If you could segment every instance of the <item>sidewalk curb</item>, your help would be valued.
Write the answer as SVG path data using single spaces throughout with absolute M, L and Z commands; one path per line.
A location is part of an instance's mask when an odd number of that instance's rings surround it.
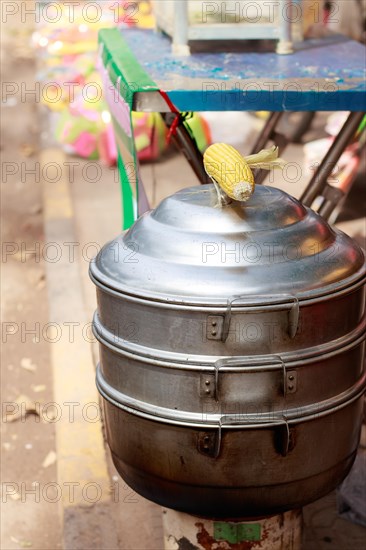
M 66 156 L 59 148 L 49 148 L 42 151 L 40 159 L 43 199 L 45 240 L 48 246 L 62 252 L 56 261 L 46 261 L 46 271 L 49 306 L 49 321 L 56 326 L 63 327 L 73 325 L 75 329 L 70 338 L 70 330 L 62 330 L 60 338 L 52 343 L 51 348 L 54 400 L 57 404 L 57 418 L 55 422 L 57 457 L 57 482 L 61 488 L 61 507 L 64 548 L 105 548 L 97 545 L 96 532 L 88 527 L 88 517 L 100 508 L 101 514 L 100 523 L 104 523 L 103 528 L 108 534 L 108 540 L 113 539 L 115 531 L 110 521 L 106 521 L 108 514 L 103 511 L 110 501 L 111 482 L 108 474 L 105 447 L 99 410 L 99 398 L 95 383 L 95 372 L 91 344 L 83 338 L 82 330 L 90 321 L 86 316 L 82 293 L 79 262 L 77 256 L 72 261 L 67 254 L 67 243 L 76 243 L 73 216 L 73 210 L 67 174 Z M 118 548 L 117 541 L 108 543 L 108 548 Z M 90 539 L 87 547 L 86 530 Z

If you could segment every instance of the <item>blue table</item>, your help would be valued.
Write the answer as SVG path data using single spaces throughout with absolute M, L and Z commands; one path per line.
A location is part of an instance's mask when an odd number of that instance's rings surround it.
M 194 53 L 189 57 L 179 57 L 173 54 L 170 40 L 162 35 L 150 30 L 132 29 L 123 31 L 121 35 L 121 49 L 128 48 L 148 78 L 160 90 L 166 91 L 180 111 L 231 110 L 305 111 L 338 110 L 361 111 L 366 110 L 366 47 L 341 35 L 332 35 L 295 44 L 295 53 L 283 57 L 271 51 L 256 53 Z M 162 112 L 167 108 L 159 96 L 150 91 L 136 93 L 134 109 Z M 119 70 L 123 73 L 125 69 L 122 56 Z
M 173 105 L 179 111 L 270 111 L 275 114 L 285 111 L 351 111 L 356 114 L 336 143 L 332 160 L 348 144 L 362 119 L 362 112 L 366 110 L 366 47 L 340 35 L 331 35 L 295 44 L 295 53 L 286 56 L 278 55 L 272 50 L 252 52 L 256 45 L 250 43 L 251 52 L 229 53 L 194 53 L 189 56 L 178 56 L 173 54 L 170 40 L 161 34 L 150 30 L 136 29 L 108 29 L 100 32 L 101 70 L 116 133 L 124 206 L 124 223 L 127 228 L 147 206 L 138 172 L 138 166 L 132 128 L 131 111 L 170 113 Z M 322 177 L 320 183 L 312 182 L 311 193 L 304 197 L 304 202 L 308 204 L 313 200 L 313 196 L 326 181 L 327 171 L 320 166 Z M 199 154 L 194 160 L 194 151 L 188 151 L 187 158 L 193 159 L 192 165 L 202 182 L 205 176 Z M 188 139 L 183 135 L 181 141 L 189 147 Z M 265 133 L 262 141 L 272 136 Z

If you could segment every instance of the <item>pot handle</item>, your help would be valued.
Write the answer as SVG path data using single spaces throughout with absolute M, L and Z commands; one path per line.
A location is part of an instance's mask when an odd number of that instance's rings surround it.
M 257 298 L 262 303 L 250 307 L 251 311 L 260 313 L 266 311 L 270 308 L 274 311 L 281 311 L 288 310 L 288 326 L 287 330 L 291 339 L 295 338 L 298 328 L 300 311 L 298 298 L 295 295 L 283 294 L 278 297 L 281 302 L 282 303 L 268 304 L 273 297 L 265 295 L 247 297 L 246 295 L 231 296 L 233 297 L 228 298 L 226 310 L 224 314 L 221 337 L 222 342 L 226 343 L 230 330 L 230 326 L 232 315 L 232 307 L 235 302 L 240 300 L 243 301 L 250 299 Z M 283 303 L 286 299 L 288 303 Z
M 288 371 L 286 365 L 286 364 L 280 355 L 269 355 L 261 358 L 265 362 L 249 365 L 248 364 L 247 371 L 253 370 L 255 371 L 263 367 L 267 364 L 272 367 L 272 370 L 281 371 L 282 375 L 282 387 L 283 397 L 286 398 L 287 394 L 296 392 L 297 378 L 297 372 L 294 370 Z M 239 357 L 233 357 L 220 359 L 214 364 L 215 370 L 215 376 L 214 380 L 215 384 L 214 391 L 214 396 L 217 403 L 220 399 L 219 395 L 220 393 L 220 372 L 223 368 L 232 366 L 233 367 L 238 367 L 243 366 L 243 363 L 248 362 L 248 358 L 246 356 L 242 357 L 238 356 Z
M 241 419 L 237 416 L 233 417 L 229 415 L 224 415 L 220 417 L 218 426 L 216 431 L 200 433 L 198 443 L 198 451 L 212 458 L 218 458 L 221 452 L 222 434 L 223 428 L 230 426 L 235 426 L 238 430 L 278 428 L 275 439 L 275 447 L 277 452 L 285 458 L 294 447 L 294 443 L 290 429 L 289 423 L 285 417 L 265 422 L 257 422 L 243 423 Z

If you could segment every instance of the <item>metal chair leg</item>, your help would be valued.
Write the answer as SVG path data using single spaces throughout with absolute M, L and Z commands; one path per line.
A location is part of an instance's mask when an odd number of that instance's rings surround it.
M 365 113 L 353 112 L 349 116 L 341 131 L 330 148 L 300 199 L 303 204 L 310 207 L 317 196 L 322 195 L 326 187 L 328 179 L 342 154 L 351 141 L 363 119 Z

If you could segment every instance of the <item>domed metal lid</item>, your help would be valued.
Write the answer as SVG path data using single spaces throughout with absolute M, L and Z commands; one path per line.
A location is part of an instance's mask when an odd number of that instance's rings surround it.
M 241 296 L 258 301 L 258 296 L 277 298 L 283 294 L 296 295 L 300 300 L 332 293 L 352 284 L 365 275 L 364 255 L 361 249 L 351 238 L 331 227 L 318 215 L 284 192 L 272 187 L 258 186 L 249 201 L 245 203 L 233 202 L 221 208 L 217 206 L 217 196 L 213 184 L 185 189 L 162 201 L 156 209 L 144 215 L 126 232 L 103 248 L 91 265 L 91 275 L 95 282 L 121 293 L 166 302 L 201 304 L 226 304 L 229 297 Z

